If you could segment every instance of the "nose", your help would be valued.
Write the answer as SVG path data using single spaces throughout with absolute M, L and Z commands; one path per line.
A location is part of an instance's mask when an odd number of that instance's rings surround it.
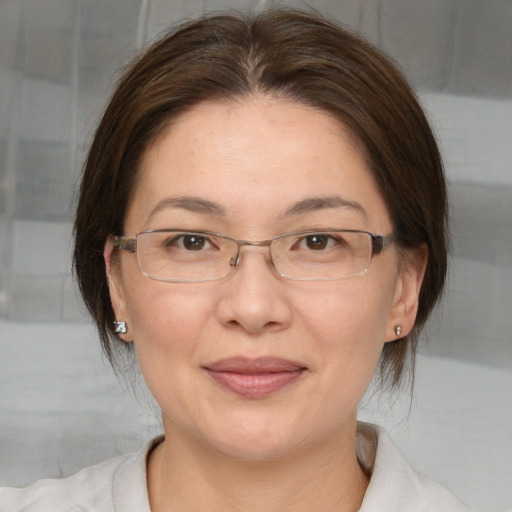
M 233 328 L 237 328 L 251 334 L 256 334 L 269 331 L 276 332 L 289 326 L 292 316 L 290 305 L 285 292 L 286 285 L 285 280 L 278 275 L 270 259 L 268 247 L 242 247 L 236 268 L 225 281 L 222 287 L 222 295 L 219 302 L 217 312 L 219 320 L 223 325 Z

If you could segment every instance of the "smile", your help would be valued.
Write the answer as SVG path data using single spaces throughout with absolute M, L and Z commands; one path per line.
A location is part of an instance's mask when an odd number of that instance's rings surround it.
M 242 357 L 235 357 L 221 360 L 204 367 L 207 372 L 217 384 L 238 395 L 253 399 L 265 398 L 292 384 L 306 372 L 307 368 L 297 363 L 279 358 L 271 358 L 267 357 L 254 359 Z

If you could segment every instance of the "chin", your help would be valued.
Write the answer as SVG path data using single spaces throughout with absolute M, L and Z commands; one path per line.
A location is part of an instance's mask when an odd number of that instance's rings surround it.
M 227 422 L 223 422 L 211 436 L 209 440 L 210 445 L 222 453 L 235 459 L 250 462 L 273 461 L 287 456 L 303 447 L 306 443 L 305 438 L 308 437 L 306 433 L 296 432 L 297 425 L 303 426 L 299 423 L 285 425 L 282 421 L 272 421 L 268 417 L 265 422 L 260 416 L 259 418 L 244 418 L 232 423 L 230 427 L 226 427 Z
M 265 438 L 267 439 L 254 438 L 241 440 L 235 443 L 232 439 L 231 442 L 220 443 L 217 447 L 218 450 L 228 457 L 236 460 L 250 463 L 253 462 L 270 462 L 285 458 L 297 450 L 293 443 L 289 439 L 282 443 L 277 442 L 273 439 Z

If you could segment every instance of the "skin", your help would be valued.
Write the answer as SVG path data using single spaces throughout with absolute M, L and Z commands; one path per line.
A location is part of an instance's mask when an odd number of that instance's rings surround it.
M 358 511 L 369 480 L 358 465 L 355 452 L 356 407 L 372 379 L 384 343 L 396 338 L 394 327 L 401 324 L 405 336 L 413 325 L 426 256 L 422 253 L 411 255 L 417 265 L 402 266 L 395 244 L 374 258 L 366 275 L 330 282 L 299 282 L 281 278 L 270 264 L 266 247 L 243 247 L 240 264 L 232 274 L 222 280 L 200 283 L 163 283 L 143 277 L 133 253 L 116 252 L 116 264 L 111 264 L 113 241 L 109 240 L 104 251 L 116 319 L 127 321 L 128 331 L 122 339 L 134 342 L 141 369 L 147 384 L 162 410 L 166 439 L 151 455 L 148 464 L 148 486 L 152 511 L 278 511 Z M 134 194 L 126 215 L 125 234 L 132 237 L 142 230 L 179 227 L 214 231 L 245 240 L 265 240 L 284 233 L 327 226 L 390 234 L 393 230 L 389 214 L 366 163 L 363 150 L 343 126 L 326 113 L 291 101 L 254 97 L 238 101 L 200 104 L 179 118 L 150 147 L 144 156 Z M 203 368 L 207 364 L 231 356 L 275 356 L 299 362 L 308 369 L 296 382 L 262 399 L 244 398 L 218 385 Z M 300 200 L 335 196 L 358 206 L 325 207 L 285 217 L 285 212 Z M 215 203 L 223 213 L 163 203 L 168 198 L 191 196 Z

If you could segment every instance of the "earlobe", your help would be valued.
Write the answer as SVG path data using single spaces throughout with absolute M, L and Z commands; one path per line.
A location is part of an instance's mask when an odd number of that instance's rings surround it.
M 390 316 L 388 322 L 386 337 L 387 341 L 393 341 L 406 336 L 410 333 L 414 326 L 419 304 L 419 297 L 428 259 L 428 251 L 426 247 L 420 247 L 408 253 L 402 264 L 402 268 L 396 284 L 394 300 Z
M 128 316 L 126 311 L 124 294 L 121 281 L 120 270 L 118 264 L 115 260 L 114 247 L 114 238 L 110 235 L 105 244 L 103 254 L 107 279 L 109 288 L 110 298 L 116 321 L 114 322 L 116 334 L 125 342 L 131 341 L 124 336 L 127 335 L 127 325 L 129 325 Z M 124 325 L 124 330 L 117 327 L 122 324 Z

